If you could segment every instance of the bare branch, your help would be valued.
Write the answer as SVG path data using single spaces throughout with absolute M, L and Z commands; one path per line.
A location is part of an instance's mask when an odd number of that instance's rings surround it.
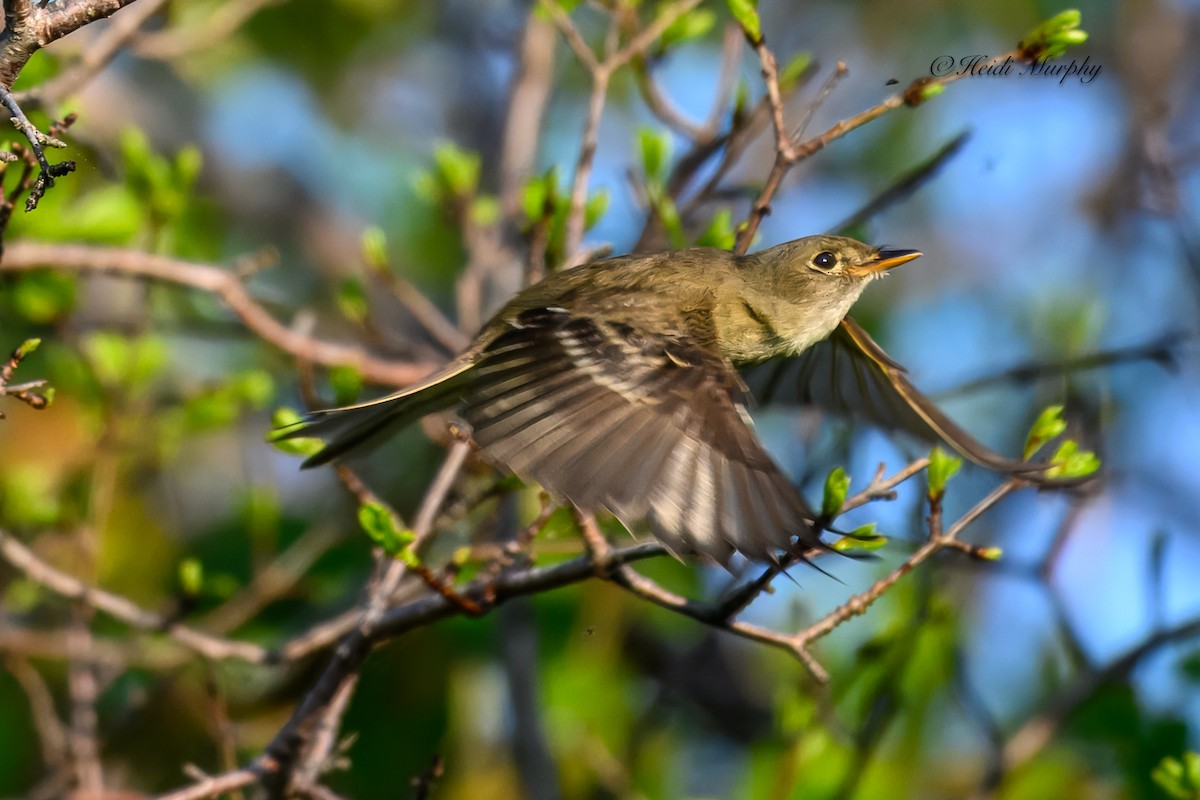
M 349 366 L 354 368 L 369 382 L 403 387 L 433 372 L 438 365 L 431 362 L 404 363 L 375 358 L 359 347 L 331 343 L 304 336 L 279 322 L 254 300 L 236 274 L 218 266 L 185 261 L 135 250 L 81 245 L 58 245 L 29 242 L 18 242 L 6 246 L 0 272 L 52 268 L 62 271 L 108 273 L 146 278 L 188 286 L 217 295 L 250 330 L 267 342 L 296 357 L 324 366 Z
M 256 645 L 225 640 L 173 622 L 166 616 L 145 610 L 123 597 L 89 585 L 51 566 L 6 532 L 0 530 L 0 556 L 32 581 L 66 598 L 79 601 L 141 630 L 165 632 L 181 645 L 213 659 L 235 658 L 256 662 L 268 661 L 265 651 Z

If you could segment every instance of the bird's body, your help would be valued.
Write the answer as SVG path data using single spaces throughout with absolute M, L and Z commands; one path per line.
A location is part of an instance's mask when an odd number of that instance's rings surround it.
M 914 251 L 882 251 L 842 237 L 815 235 L 742 257 L 713 248 L 619 257 L 551 275 L 512 298 L 481 330 L 469 348 L 428 381 L 379 400 L 311 414 L 303 427 L 283 435 L 328 437 L 328 445 L 305 466 L 331 461 L 433 411 L 455 407 L 486 457 L 586 509 L 607 508 L 628 526 L 645 518 L 657 537 L 678 553 L 699 552 L 726 564 L 733 551 L 758 559 L 820 546 L 812 514 L 754 436 L 746 409 L 747 389 L 735 368 L 804 353 L 809 360 L 802 395 L 830 394 L 839 403 L 856 391 L 882 392 L 883 398 L 865 396 L 869 417 L 948 442 L 972 459 L 1000 469 L 1019 468 L 975 442 L 914 391 L 895 364 L 855 325 L 842 334 L 843 319 L 870 279 L 921 254 Z M 841 388 L 833 367 L 807 356 L 823 349 L 852 355 L 851 379 Z M 812 347 L 839 330 L 833 346 Z
M 829 335 L 864 289 L 867 281 L 846 278 L 815 282 L 787 281 L 777 260 L 759 253 L 743 256 L 715 248 L 694 248 L 689 250 L 612 258 L 551 275 L 512 298 L 480 332 L 467 354 L 477 352 L 502 330 L 497 322 L 511 323 L 521 312 L 555 306 L 573 314 L 618 321 L 632 321 L 639 328 L 665 335 L 685 335 L 738 368 L 775 356 L 797 354 Z

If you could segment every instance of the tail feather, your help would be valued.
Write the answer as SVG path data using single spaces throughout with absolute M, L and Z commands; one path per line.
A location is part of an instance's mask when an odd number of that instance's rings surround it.
M 274 438 L 281 439 L 311 437 L 324 439 L 327 446 L 303 462 L 302 468 L 307 469 L 329 463 L 357 450 L 364 450 L 385 440 L 388 433 L 412 423 L 428 414 L 454 406 L 460 399 L 471 364 L 465 363 L 442 371 L 420 384 L 381 398 L 351 406 L 309 412 L 293 428 L 280 430 Z

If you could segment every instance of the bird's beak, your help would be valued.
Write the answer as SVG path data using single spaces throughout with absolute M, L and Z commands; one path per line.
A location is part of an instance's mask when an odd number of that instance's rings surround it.
M 923 255 L 919 250 L 878 250 L 869 262 L 850 268 L 847 272 L 856 277 L 864 277 L 883 273 L 896 267 L 913 260 Z

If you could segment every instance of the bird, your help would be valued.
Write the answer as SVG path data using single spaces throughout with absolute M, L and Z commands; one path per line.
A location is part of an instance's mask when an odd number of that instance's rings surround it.
M 641 522 L 676 556 L 698 555 L 728 566 L 735 553 L 753 561 L 774 561 L 824 547 L 817 516 L 759 442 L 748 411 L 754 391 L 760 399 L 778 398 L 856 412 L 875 423 L 948 445 L 967 459 L 1002 473 L 1036 475 L 1037 466 L 994 453 L 957 425 L 911 384 L 904 371 L 847 313 L 869 283 L 922 255 L 918 250 L 875 248 L 845 236 L 807 236 L 742 256 L 715 247 L 613 257 L 557 272 L 519 292 L 486 323 L 463 352 L 426 380 L 390 395 L 354 405 L 310 412 L 276 438 L 319 437 L 327 443 L 302 466 L 317 467 L 381 442 L 397 429 L 433 412 L 454 409 L 486 459 L 586 511 L 606 509 L 631 531 Z

